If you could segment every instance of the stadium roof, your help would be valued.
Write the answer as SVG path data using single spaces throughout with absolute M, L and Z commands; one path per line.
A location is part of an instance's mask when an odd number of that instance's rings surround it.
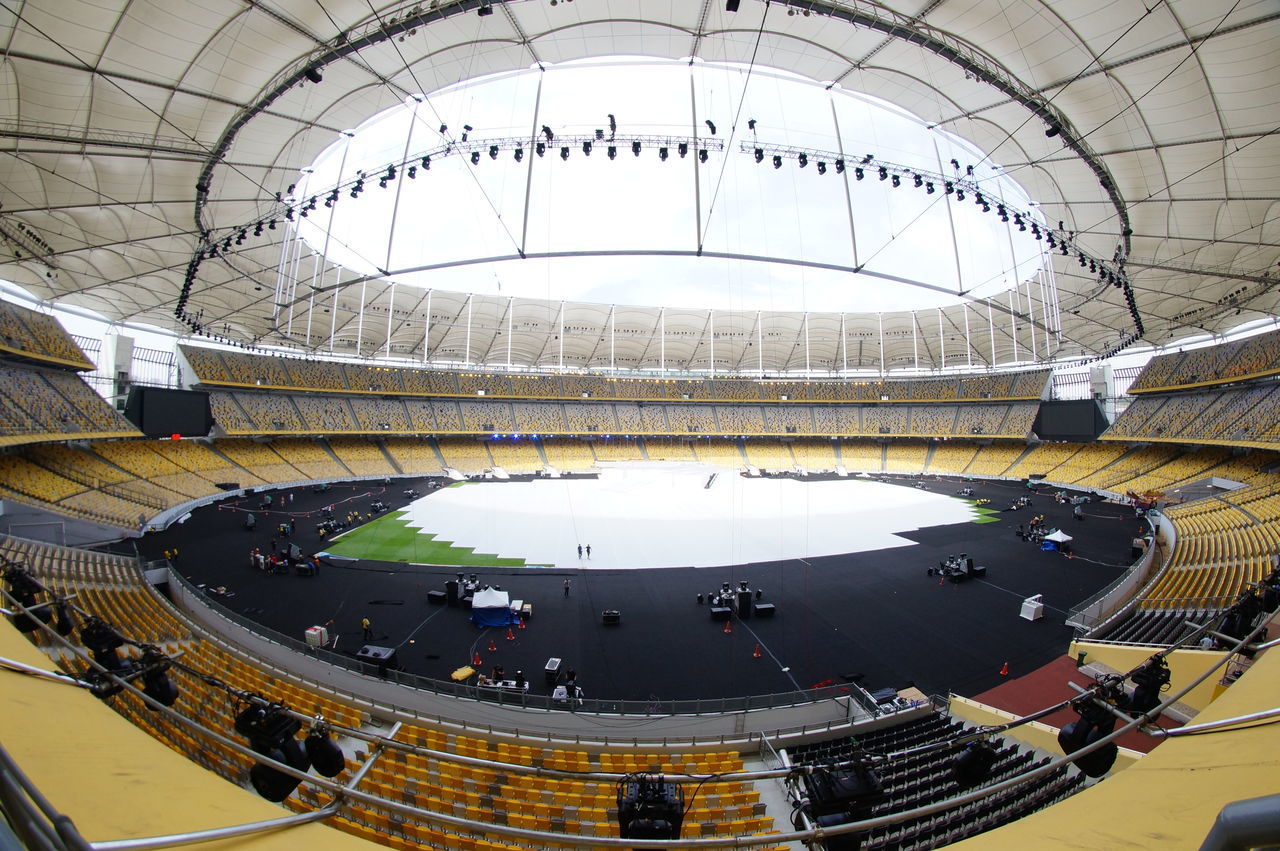
M 3 5 L 6 156 L 0 169 L 0 234 L 5 242 L 0 276 L 45 299 L 182 332 L 192 326 L 237 343 L 292 344 L 304 350 L 502 365 L 783 371 L 1003 365 L 1034 359 L 1104 354 L 1135 336 L 1157 345 L 1275 315 L 1280 193 L 1280 10 L 1268 0 L 1080 3 L 925 0 L 915 3 L 744 1 L 735 13 L 721 0 L 509 0 L 370 4 L 364 0 L 229 3 L 107 0 Z M 1050 251 L 1056 293 L 1029 283 L 1013 295 L 913 313 L 805 313 L 802 302 L 786 311 L 731 311 L 575 303 L 418 289 L 319 265 L 308 255 L 282 251 L 286 207 L 299 214 L 306 197 L 289 198 L 288 187 L 339 134 L 411 96 L 499 72 L 621 55 L 753 64 L 876 96 L 969 141 L 1017 179 L 1068 252 Z M 254 236 L 254 223 L 274 220 L 282 227 Z

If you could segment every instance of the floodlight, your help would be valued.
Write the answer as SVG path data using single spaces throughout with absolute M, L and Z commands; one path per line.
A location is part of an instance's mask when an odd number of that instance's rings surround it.
M 562 146 L 560 149 L 560 155 L 561 159 L 566 161 L 569 157 L 569 146 Z
M 668 159 L 669 155 L 669 150 L 667 146 L 661 146 L 658 151 L 659 159 L 664 162 Z
M 860 167 L 855 167 L 854 172 L 856 180 L 860 181 L 863 180 L 865 175 L 864 170 Z
M 817 170 L 820 175 L 826 173 L 827 167 L 825 162 L 819 161 L 816 166 Z
M 808 163 L 808 155 L 802 152 L 798 156 L 798 163 L 800 168 L 806 167 Z
M 992 768 L 997 759 L 997 752 L 990 742 L 983 740 L 970 743 L 961 749 L 961 753 L 952 764 L 952 778 L 960 788 L 970 788 L 986 780 L 990 774 Z
M 614 160 L 617 155 L 617 147 L 614 145 L 609 145 L 607 148 L 607 155 L 610 160 Z
M 879 180 L 883 181 L 888 178 L 888 172 L 886 167 L 880 166 L 878 169 L 878 176 Z
M 677 147 L 677 151 L 680 157 L 682 158 L 686 156 L 688 152 L 688 144 L 684 142 L 680 142 Z
M 480 151 L 472 151 L 470 157 L 470 161 L 472 165 L 477 165 L 480 160 Z
M 332 737 L 329 725 L 322 719 L 318 719 L 312 726 L 304 743 L 306 753 L 316 771 L 325 777 L 336 777 L 346 768 L 345 759 L 342 749 Z
M 754 149 L 754 158 L 757 163 L 761 163 L 764 158 L 764 150 L 758 147 Z
M 632 151 L 634 155 L 638 157 L 641 151 L 641 142 L 637 140 L 632 142 Z
M 709 119 L 703 121 L 708 128 L 711 135 L 716 135 L 716 127 L 714 123 Z
M 843 158 L 838 158 L 835 162 L 835 168 L 837 173 L 844 173 L 845 169 L 845 162 Z
M 498 156 L 499 149 L 497 145 L 495 144 L 489 147 L 489 154 L 490 158 L 496 160 Z
M 591 152 L 592 148 L 592 141 L 584 141 L 582 144 L 582 148 L 584 155 L 589 156 Z
M 706 163 L 708 159 L 708 150 L 704 148 L 699 150 L 698 156 L 700 163 Z
M 513 151 L 514 160 L 517 162 L 521 162 L 524 156 L 524 152 L 522 147 L 518 147 Z
M 772 158 L 772 163 L 774 168 L 777 169 L 781 168 L 782 162 L 782 157 L 775 154 Z
M 305 69 L 303 73 L 305 78 L 313 84 L 318 84 L 322 82 L 323 78 L 319 69 L 313 66 Z

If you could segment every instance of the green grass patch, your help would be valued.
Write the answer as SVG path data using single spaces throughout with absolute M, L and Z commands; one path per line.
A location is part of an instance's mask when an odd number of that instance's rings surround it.
M 986 516 L 981 516 L 974 519 L 972 522 L 979 524 L 984 524 L 989 523 L 1000 522 L 1000 519 L 996 517 Z
M 525 559 L 500 557 L 495 554 L 476 553 L 473 548 L 456 546 L 453 542 L 437 540 L 435 536 L 407 525 L 404 512 L 393 512 L 348 532 L 325 548 L 328 552 L 351 558 L 460 566 L 525 566 Z

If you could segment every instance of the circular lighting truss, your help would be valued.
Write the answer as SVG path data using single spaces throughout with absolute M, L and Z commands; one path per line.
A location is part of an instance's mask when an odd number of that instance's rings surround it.
M 289 347 L 298 351 L 463 367 L 767 374 L 839 375 L 1019 366 L 1081 353 L 1064 345 L 1062 315 L 1114 291 L 1133 325 L 1097 355 L 1109 357 L 1145 333 L 1126 269 L 1128 211 L 1105 168 L 1063 115 L 971 45 L 883 10 L 805 4 L 806 10 L 910 40 L 1017 100 L 1094 173 L 1123 224 L 1121 243 L 1105 256 L 1061 222 L 1047 222 L 1035 203 L 977 149 L 931 162 L 866 145 L 849 155 L 835 91 L 830 94 L 832 133 L 760 127 L 743 107 L 753 71 L 759 80 L 774 73 L 761 68 L 731 68 L 736 82 L 713 96 L 691 76 L 683 127 L 641 122 L 630 133 L 586 115 L 543 111 L 545 66 L 530 74 L 516 120 L 465 123 L 449 105 L 450 91 L 409 95 L 399 111 L 409 130 L 388 134 L 381 151 L 346 157 L 360 130 L 349 131 L 251 221 L 204 228 L 200 249 L 190 262 L 175 314 L 192 331 L 232 343 Z M 679 219 L 688 229 L 680 240 L 608 245 L 535 238 L 543 223 L 564 221 L 551 204 L 556 170 L 631 164 L 653 175 L 676 165 L 687 175 Z M 544 296 L 502 290 L 502 269 L 523 264 L 580 278 L 611 274 L 627 281 L 629 268 L 674 258 L 731 264 L 728 305 L 716 307 L 634 296 L 644 285 L 606 299 L 574 300 L 547 288 Z M 821 180 L 829 184 L 821 233 L 799 249 L 771 250 L 767 231 L 720 240 L 724 212 L 752 197 L 724 175 L 741 173 L 742 163 L 785 176 L 799 198 Z M 871 186 L 883 197 L 904 197 L 950 222 L 946 240 L 935 240 L 932 253 L 955 263 L 955 277 L 906 274 L 877 255 L 912 232 L 909 221 L 875 239 L 856 199 Z M 262 291 L 272 288 L 267 331 L 236 339 L 227 323 L 224 337 L 189 305 L 203 264 L 217 260 Z M 448 18 L 435 8 L 354 32 L 282 72 L 256 110 L 303 79 L 315 85 L 326 66 L 357 54 L 360 48 Z M 1007 260 L 986 274 L 962 271 L 961 255 L 978 250 L 962 224 L 977 217 L 999 225 L 1008 239 Z M 869 286 L 912 291 L 913 307 L 894 311 L 872 297 L 810 310 L 806 292 Z M 476 190 L 470 205 L 488 205 L 490 216 L 475 246 L 462 250 L 476 209 L 456 210 L 457 232 L 449 232 L 451 210 L 469 180 Z M 1096 284 L 1063 304 L 1050 260 L 1065 257 Z M 750 297 L 742 270 L 755 265 L 778 278 L 771 305 Z M 429 228 L 407 211 L 430 180 L 436 184 L 438 222 Z M 368 219 L 382 225 L 386 236 L 370 246 L 353 237 L 350 225 Z M 800 202 L 765 211 L 780 220 L 804 219 Z M 201 206 L 208 197 L 216 161 L 211 159 L 197 187 Z M 606 104 L 625 114 L 629 100 L 616 95 Z M 365 200 L 376 194 L 393 201 L 374 210 Z M 473 284 L 481 266 L 495 285 Z M 788 295 L 782 284 L 798 276 L 801 284 Z M 584 229 L 608 211 L 585 215 Z M 433 240 L 435 253 L 414 251 Z M 334 227 L 341 211 L 348 229 Z M 219 147 L 230 146 L 237 124 Z

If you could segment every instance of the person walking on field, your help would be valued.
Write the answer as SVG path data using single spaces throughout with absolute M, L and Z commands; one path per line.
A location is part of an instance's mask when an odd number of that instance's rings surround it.
M 580 543 L 577 547 L 577 551 L 579 559 L 581 560 L 583 556 L 583 547 Z
M 371 628 L 371 620 L 366 616 L 361 620 L 363 638 L 366 640 L 372 639 L 373 635 Z
M 591 559 L 591 547 L 590 545 L 586 545 L 585 550 L 587 559 Z
M 568 598 L 570 594 L 571 581 L 565 578 L 563 586 L 564 592 L 564 597 Z

